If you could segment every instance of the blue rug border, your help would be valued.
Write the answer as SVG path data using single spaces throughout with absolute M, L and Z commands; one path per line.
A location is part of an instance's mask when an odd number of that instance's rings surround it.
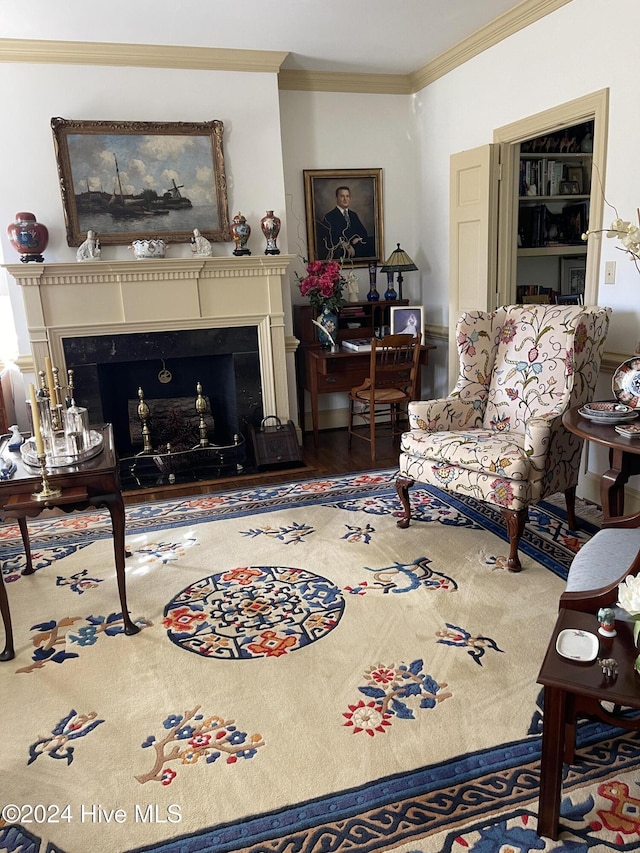
M 404 773 L 395 774 L 366 784 L 243 819 L 241 823 L 229 822 L 161 842 L 129 849 L 126 853 L 233 853 L 239 848 L 272 841 L 288 834 L 310 831 L 328 821 L 345 821 L 365 811 L 385 807 L 410 797 L 427 796 L 444 785 L 467 784 L 484 775 L 493 767 L 501 771 L 513 769 L 527 762 L 534 761 L 539 764 L 541 757 L 541 734 L 521 739 Z M 600 722 L 585 722 L 578 727 L 575 747 L 579 750 L 619 736 L 636 740 L 636 755 L 640 758 L 640 733 L 612 727 Z M 513 809 L 531 801 L 531 793 L 524 790 L 519 798 L 511 799 Z

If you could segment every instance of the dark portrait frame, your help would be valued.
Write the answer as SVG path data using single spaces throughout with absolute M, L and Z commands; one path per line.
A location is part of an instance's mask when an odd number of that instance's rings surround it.
M 327 169 L 303 170 L 308 251 L 309 261 L 328 260 L 332 258 L 332 245 L 328 237 L 329 228 L 322 224 L 326 214 L 336 206 L 335 192 L 339 186 L 346 185 L 350 187 L 351 201 L 351 209 L 357 214 L 365 228 L 368 236 L 368 244 L 364 250 L 368 253 L 348 259 L 343 258 L 336 246 L 333 254 L 333 258 L 347 260 L 354 266 L 367 266 L 372 262 L 381 263 L 383 242 L 382 189 L 382 168 L 374 169 Z
M 196 227 L 209 240 L 220 242 L 231 240 L 223 149 L 223 122 L 218 120 L 203 122 L 125 122 L 70 120 L 57 117 L 51 119 L 68 246 L 80 246 L 89 229 L 97 231 L 102 245 L 126 244 L 139 239 L 163 239 L 168 242 L 189 242 Z

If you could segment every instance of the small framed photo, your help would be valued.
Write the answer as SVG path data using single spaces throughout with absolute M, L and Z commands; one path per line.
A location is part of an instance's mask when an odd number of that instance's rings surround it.
M 560 185 L 560 195 L 576 195 L 580 194 L 580 183 L 576 180 L 568 180 L 566 181 L 562 181 Z
M 586 262 L 584 258 L 562 258 L 561 265 L 561 294 L 567 296 L 583 296 L 585 291 L 586 267 Z
M 421 306 L 395 306 L 390 308 L 390 334 L 411 334 L 416 338 L 419 331 L 424 337 L 424 308 Z
M 332 170 L 303 170 L 304 183 L 308 255 L 310 261 L 336 260 L 349 262 L 356 266 L 366 266 L 371 262 L 382 263 L 383 232 L 382 209 L 382 169 L 336 169 Z
M 584 184 L 584 174 L 582 166 L 568 166 L 566 170 L 567 182 L 572 183 L 578 183 L 578 188 L 577 192 L 580 193 L 586 192 Z

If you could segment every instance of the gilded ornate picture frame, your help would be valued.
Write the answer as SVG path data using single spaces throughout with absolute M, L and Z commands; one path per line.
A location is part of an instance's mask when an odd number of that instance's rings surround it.
M 223 123 L 217 120 L 200 123 L 173 122 L 169 123 L 86 121 L 52 118 L 51 122 L 57 159 L 68 246 L 80 246 L 89 230 L 96 231 L 102 244 L 125 244 L 137 239 L 161 238 L 168 242 L 189 242 L 195 228 L 211 241 L 231 241 L 223 147 Z
M 341 169 L 337 170 L 303 170 L 304 180 L 307 237 L 309 260 L 334 260 L 348 261 L 355 266 L 366 266 L 373 261 L 381 264 L 383 241 L 382 192 L 382 169 Z M 344 213 L 345 206 L 348 210 L 348 218 Z

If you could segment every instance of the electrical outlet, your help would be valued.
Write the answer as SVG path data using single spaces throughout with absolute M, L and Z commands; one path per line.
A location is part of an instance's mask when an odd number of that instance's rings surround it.
M 616 262 L 614 261 L 606 261 L 605 264 L 605 284 L 615 284 Z

